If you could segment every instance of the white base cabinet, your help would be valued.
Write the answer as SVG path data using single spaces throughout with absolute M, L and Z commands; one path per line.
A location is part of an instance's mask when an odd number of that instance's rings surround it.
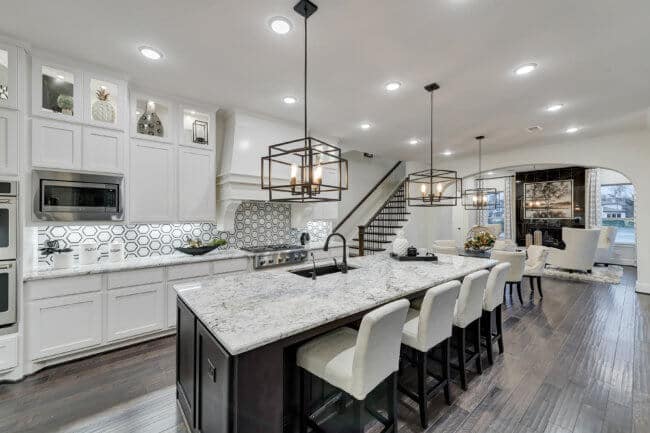
M 145 285 L 109 290 L 107 296 L 107 341 L 112 342 L 162 330 L 165 324 L 164 316 L 165 294 L 162 283 Z
M 0 337 L 0 372 L 4 372 L 11 369 L 15 368 L 18 364 L 18 338 L 17 334 L 13 334 Z
M 102 293 L 86 293 L 47 299 L 41 299 L 29 302 L 26 309 L 27 335 L 29 359 L 36 360 L 92 347 L 102 344 Z
M 25 344 L 28 362 L 23 372 L 29 374 L 47 366 L 115 348 L 134 342 L 139 342 L 169 334 L 176 327 L 176 293 L 173 285 L 188 283 L 212 276 L 250 269 L 248 258 L 229 259 L 142 269 L 93 275 L 27 281 L 24 285 L 25 311 Z M 10 340 L 3 348 L 3 338 L 0 336 L 0 373 L 15 362 L 12 354 L 18 351 Z

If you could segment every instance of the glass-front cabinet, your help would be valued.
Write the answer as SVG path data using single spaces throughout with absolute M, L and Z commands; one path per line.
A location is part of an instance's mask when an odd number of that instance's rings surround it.
M 61 120 L 70 120 L 79 121 L 83 119 L 82 113 L 83 99 L 81 90 L 82 71 L 34 58 L 32 65 L 32 111 L 34 115 Z
M 175 107 L 171 102 L 149 95 L 133 92 L 131 93 L 131 113 L 130 124 L 131 136 L 135 138 L 143 139 L 162 142 L 171 142 L 175 141 L 174 114 Z
M 215 114 L 209 111 L 187 106 L 181 106 L 178 111 L 181 115 L 179 129 L 180 127 L 179 144 L 186 146 L 190 146 L 205 149 L 213 149 L 215 145 L 214 141 L 215 125 Z
M 84 122 L 100 127 L 109 128 L 124 129 L 124 125 L 126 118 L 126 82 L 90 73 L 85 73 L 84 88 L 85 93 L 84 98 L 85 103 L 84 114 Z
M 17 48 L 0 42 L 0 107 L 17 108 Z

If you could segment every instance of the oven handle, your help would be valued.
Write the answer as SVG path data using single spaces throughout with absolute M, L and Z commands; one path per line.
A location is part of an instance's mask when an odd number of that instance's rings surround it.
M 11 269 L 13 266 L 13 264 L 6 264 L 4 265 L 0 265 L 0 270 L 5 269 Z

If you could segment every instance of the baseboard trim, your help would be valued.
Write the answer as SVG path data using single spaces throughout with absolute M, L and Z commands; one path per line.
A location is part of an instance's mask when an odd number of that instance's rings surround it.
M 650 295 L 650 283 L 643 283 L 639 281 L 637 281 L 635 289 L 637 293 L 643 294 Z

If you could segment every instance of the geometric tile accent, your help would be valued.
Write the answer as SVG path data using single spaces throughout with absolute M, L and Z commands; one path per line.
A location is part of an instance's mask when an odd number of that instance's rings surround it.
M 86 226 L 62 225 L 39 227 L 37 243 L 40 249 L 47 240 L 58 240 L 62 246 L 76 247 L 85 240 L 92 239 L 100 245 L 101 256 L 107 256 L 108 244 L 115 240 L 121 240 L 125 245 L 125 254 L 126 258 L 166 255 L 174 253 L 174 248 L 184 244 L 187 237 L 198 238 L 205 242 L 215 238 L 225 239 L 228 243 L 220 249 L 238 248 L 281 243 L 299 243 L 300 231 L 290 228 L 291 207 L 287 204 L 251 201 L 241 202 L 235 214 L 235 230 L 231 232 L 219 231 L 216 225 L 209 223 L 159 224 L 125 224 Z M 327 221 L 309 221 L 306 228 L 310 234 L 312 241 L 324 240 L 331 230 L 332 224 Z M 47 262 L 48 258 L 39 256 L 39 262 Z

